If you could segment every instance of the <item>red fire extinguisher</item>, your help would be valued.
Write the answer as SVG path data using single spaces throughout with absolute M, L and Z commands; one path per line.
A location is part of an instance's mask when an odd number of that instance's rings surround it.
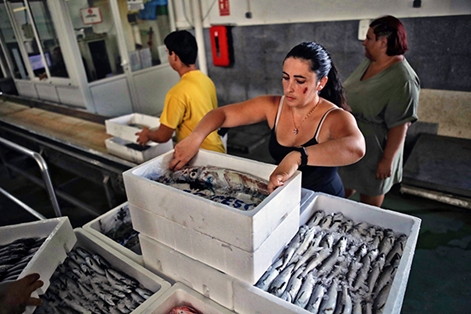
M 210 26 L 210 33 L 212 53 L 213 63 L 216 66 L 227 66 L 231 65 L 231 56 L 232 52 L 231 45 L 232 45 L 228 27 L 223 25 Z

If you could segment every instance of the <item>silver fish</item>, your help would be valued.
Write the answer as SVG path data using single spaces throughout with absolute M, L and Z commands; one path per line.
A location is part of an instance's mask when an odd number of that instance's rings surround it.
M 315 226 L 318 226 L 321 220 L 325 215 L 325 212 L 322 210 L 317 210 L 310 219 L 307 224 L 308 227 L 311 228 Z
M 294 301 L 294 304 L 299 306 L 303 308 L 305 308 L 309 300 L 313 290 L 315 282 L 315 280 L 311 272 L 309 273 L 308 273 Z
M 374 301 L 373 305 L 373 309 L 375 313 L 382 313 L 388 297 L 390 289 L 391 289 L 391 284 L 387 284 L 387 285 L 383 287 Z
M 328 250 L 324 249 L 320 251 L 309 261 L 303 273 L 303 277 L 304 276 L 309 272 L 311 271 L 319 265 L 330 255 L 331 251 L 332 250 Z
M 275 278 L 271 284 L 269 290 L 268 288 L 268 292 L 276 296 L 280 297 L 285 290 L 286 290 L 288 283 L 289 279 L 290 279 L 295 266 L 296 265 L 292 264 L 287 267 Z
M 312 313 L 318 313 L 320 306 L 320 305 L 327 290 L 327 288 L 321 284 L 317 284 L 312 293 L 307 305 L 306 306 L 306 310 Z
M 86 256 L 88 257 L 85 257 L 86 264 L 95 272 L 101 275 L 105 275 L 105 272 L 91 256 Z
M 367 281 L 368 292 L 373 292 L 374 285 L 375 285 L 378 278 L 382 270 L 385 263 L 385 254 L 381 253 L 373 264 L 373 266 L 368 276 Z
M 269 288 L 274 279 L 279 275 L 279 269 L 278 271 L 279 263 L 283 262 L 279 258 L 275 263 L 271 265 L 258 281 L 255 286 L 263 290 L 264 291 L 268 291 Z
M 290 279 L 288 283 L 288 286 L 284 293 L 285 297 L 284 299 L 289 302 L 292 303 L 297 295 L 302 285 L 303 279 L 300 275 L 301 275 L 304 269 L 303 268 L 299 268 L 293 275 Z
M 395 241 L 394 245 L 387 255 L 386 260 L 386 264 L 390 264 L 392 260 L 396 254 L 399 254 L 399 256 L 402 256 L 407 239 L 407 237 L 406 235 L 402 235 L 398 237 L 399 238 Z
M 338 291 L 338 280 L 334 279 L 330 287 L 328 288 L 327 293 L 327 297 L 321 302 L 320 309 L 319 308 L 320 313 L 333 313 L 335 310 L 335 306 L 337 301 Z
M 385 235 L 385 236 L 379 245 L 378 249 L 379 251 L 379 253 L 383 253 L 386 255 L 390 252 L 394 244 L 395 238 L 394 240 L 394 236 Z

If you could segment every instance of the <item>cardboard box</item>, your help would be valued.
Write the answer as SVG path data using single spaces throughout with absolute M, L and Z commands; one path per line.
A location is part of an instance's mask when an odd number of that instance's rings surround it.
M 297 172 L 287 181 L 283 187 L 277 189 L 252 210 L 244 211 L 194 195 L 160 183 L 147 179 L 147 176 L 165 171 L 173 155 L 173 150 L 147 162 L 124 172 L 123 176 L 128 202 L 140 208 L 154 213 L 176 223 L 239 248 L 248 252 L 254 252 L 271 234 L 294 208 L 299 208 L 301 189 L 301 172 Z M 228 155 L 204 150 L 200 150 L 190 163 L 191 166 L 204 166 L 208 165 L 235 170 L 254 175 L 267 180 L 277 166 Z
M 341 212 L 356 223 L 365 222 L 385 228 L 389 228 L 398 233 L 402 233 L 408 236 L 405 248 L 393 281 L 391 289 L 382 313 L 390 313 L 399 314 L 401 309 L 409 275 L 420 227 L 421 220 L 415 217 L 341 198 L 321 193 L 315 193 L 317 194 L 305 208 L 301 214 L 300 225 L 305 224 L 316 210 L 324 210 L 326 214 L 337 212 Z M 277 312 L 290 313 L 309 313 L 309 312 L 293 304 L 287 302 L 277 297 L 244 282 L 234 279 L 233 282 L 234 304 L 234 310 L 239 313 L 273 313 Z
M 173 144 L 172 140 L 162 143 L 149 142 L 144 146 L 128 141 L 118 137 L 114 137 L 105 140 L 105 144 L 109 153 L 111 154 L 130 161 L 139 164 L 167 152 L 173 149 Z
M 45 238 L 45 240 L 17 278 L 22 278 L 27 275 L 33 273 L 39 273 L 41 279 L 44 283 L 43 287 L 39 288 L 36 293 L 43 295 L 49 286 L 49 280 L 57 267 L 65 260 L 67 252 L 71 250 L 76 241 L 76 237 L 71 226 L 69 219 L 66 217 L 59 218 L 47 219 L 34 222 L 18 224 L 9 226 L 0 227 L 0 245 L 8 244 L 18 239 L 34 237 Z
M 144 266 L 148 269 L 159 275 L 182 283 L 214 301 L 229 309 L 233 310 L 233 294 L 232 283 L 234 278 L 205 264 L 174 250 L 167 246 L 140 233 L 139 237 L 143 253 Z
M 158 299 L 143 312 L 147 314 L 167 314 L 173 309 L 178 306 L 188 306 L 204 314 L 225 314 L 234 313 L 226 308 L 179 282 L 177 282 Z
M 224 242 L 179 224 L 153 213 L 130 204 L 129 206 L 131 213 L 134 228 L 141 233 L 178 251 L 194 259 L 206 264 L 241 280 L 254 285 L 279 254 L 283 248 L 297 232 L 299 223 L 299 206 L 295 206 L 292 210 L 266 240 L 253 252 L 247 252 L 229 243 Z M 149 249 L 147 246 L 143 249 Z
M 140 265 L 143 265 L 143 260 L 140 246 L 138 243 L 137 247 L 129 248 L 117 242 L 111 238 L 106 235 L 110 230 L 110 222 L 113 220 L 118 220 L 118 213 L 121 213 L 120 217 L 122 219 L 123 210 L 127 216 L 123 218 L 128 221 L 131 221 L 130 210 L 129 212 L 128 202 L 125 202 L 102 215 L 96 218 L 85 224 L 82 228 L 88 232 L 89 232 L 91 236 L 96 237 L 100 241 L 124 255 Z M 107 225 L 103 225 L 103 221 L 107 223 Z
M 160 127 L 160 119 L 156 117 L 137 113 L 136 113 L 126 115 L 110 119 L 105 120 L 106 132 L 110 135 L 120 138 L 130 142 L 137 143 L 138 136 L 135 135 L 136 133 L 141 131 L 143 126 L 150 128 L 151 129 Z
M 145 288 L 155 293 L 132 312 L 133 313 L 141 313 L 157 300 L 171 287 L 171 283 L 165 280 L 118 252 L 103 243 L 98 241 L 85 230 L 81 228 L 77 228 L 73 230 L 76 235 L 77 239 L 76 247 L 80 247 L 93 254 L 98 254 L 106 260 L 113 268 L 122 272 L 135 279 Z

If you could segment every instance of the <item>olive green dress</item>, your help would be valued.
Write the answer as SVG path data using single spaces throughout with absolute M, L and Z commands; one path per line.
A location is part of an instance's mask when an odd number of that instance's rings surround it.
M 345 92 L 348 105 L 352 108 L 352 112 L 355 117 L 359 127 L 365 138 L 366 144 L 366 154 L 358 163 L 343 167 L 339 167 L 338 172 L 341 177 L 345 187 L 366 195 L 375 196 L 386 194 L 392 186 L 402 180 L 403 152 L 403 146 L 394 159 L 391 177 L 384 180 L 377 180 L 375 176 L 378 163 L 381 159 L 386 144 L 388 132 L 391 128 L 410 122 L 415 122 L 417 118 L 417 112 L 420 88 L 420 80 L 405 58 L 402 62 L 396 63 L 369 79 L 361 81 L 361 78 L 367 69 L 371 61 L 367 58 L 362 62 L 344 83 Z

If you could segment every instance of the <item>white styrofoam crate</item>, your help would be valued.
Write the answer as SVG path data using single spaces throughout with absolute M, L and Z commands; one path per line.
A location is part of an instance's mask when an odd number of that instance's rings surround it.
M 396 314 L 400 313 L 409 275 L 419 231 L 421 220 L 415 217 L 341 198 L 321 193 L 315 193 L 317 194 L 304 209 L 301 214 L 300 221 L 300 226 L 306 223 L 315 211 L 322 210 L 327 214 L 341 212 L 356 223 L 365 222 L 385 228 L 389 228 L 398 233 L 402 233 L 408 236 L 405 248 L 393 281 L 383 312 Z M 234 310 L 238 313 L 273 313 L 278 312 L 289 313 L 309 313 L 308 311 L 286 301 L 260 289 L 241 281 L 233 279 Z
M 173 149 L 173 143 L 171 139 L 167 142 L 163 143 L 148 142 L 145 147 L 141 145 L 142 149 L 134 149 L 131 145 L 140 145 L 118 137 L 113 137 L 105 140 L 105 144 L 109 153 L 130 161 L 137 163 L 141 163 L 167 152 Z
M 253 209 L 248 211 L 244 211 L 191 194 L 146 178 L 150 175 L 165 172 L 173 155 L 173 150 L 124 172 L 123 176 L 128 202 L 141 208 L 155 213 L 179 224 L 222 241 L 249 252 L 255 251 L 270 235 L 284 219 L 286 215 L 295 207 L 299 208 L 301 189 L 301 174 L 298 170 L 282 187 L 278 188 Z M 198 153 L 190 162 L 190 166 L 213 166 L 235 170 L 254 175 L 267 180 L 277 166 L 256 161 L 200 149 Z
M 299 224 L 299 205 L 295 206 L 290 213 L 286 214 L 283 221 L 280 224 L 264 242 L 253 252 L 248 252 L 222 241 L 176 223 L 163 217 L 133 205 L 129 203 L 134 229 L 145 235 L 170 247 L 192 258 L 204 263 L 250 284 L 255 284 L 278 255 L 285 246 L 297 232 Z
M 127 115 L 121 116 L 114 118 L 105 120 L 106 132 L 110 135 L 132 142 L 136 143 L 138 137 L 136 133 L 143 130 L 137 126 L 132 126 L 132 124 L 145 126 L 151 129 L 160 127 L 160 119 L 156 117 L 137 113 L 133 113 Z
M 140 241 L 143 252 L 144 265 L 148 269 L 161 276 L 167 277 L 177 282 L 181 282 L 214 301 L 229 309 L 233 310 L 233 300 L 232 277 L 205 264 L 191 258 L 165 245 L 142 234 L 139 234 Z
M 111 247 L 129 258 L 138 264 L 143 265 L 143 260 L 140 248 L 138 249 L 132 250 L 122 245 L 104 234 L 103 231 L 106 232 L 110 230 L 102 230 L 102 227 L 100 225 L 100 221 L 109 221 L 116 218 L 119 211 L 123 208 L 128 207 L 128 202 L 124 202 L 124 203 L 112 209 L 100 216 L 96 218 L 85 224 L 82 228 L 87 231 L 93 236 L 107 245 Z M 130 214 L 129 209 L 126 211 Z
M 77 242 L 75 247 L 81 247 L 89 252 L 98 254 L 102 257 L 115 269 L 124 273 L 138 281 L 142 286 L 155 293 L 132 312 L 134 314 L 142 313 L 171 287 L 171 283 L 158 276 L 149 270 L 133 261 L 112 248 L 111 248 L 100 241 L 96 241 L 95 237 L 90 235 L 90 233 L 82 228 L 75 228 L 74 231 L 77 237 Z
M 65 260 L 67 252 L 71 250 L 76 241 L 74 233 L 69 220 L 67 217 L 60 217 L 32 222 L 0 227 L 0 245 L 10 243 L 20 238 L 41 237 L 46 238 L 29 262 L 18 277 L 21 278 L 32 273 L 40 273 L 40 279 L 44 282 L 44 286 L 38 289 L 39 294 L 44 294 L 49 285 L 49 280 L 57 267 Z
M 32 222 L 0 227 L 0 245 L 10 243 L 18 239 L 23 238 L 37 237 L 41 238 L 45 237 L 45 240 L 19 275 L 18 279 L 22 278 L 31 273 L 38 273 L 41 279 L 45 284 L 30 295 L 35 297 L 46 292 L 50 284 L 50 279 L 56 268 L 65 260 L 67 252 L 71 250 L 77 240 L 70 223 L 68 217 L 60 217 Z M 35 307 L 28 306 L 24 313 L 29 314 L 33 312 Z
M 234 313 L 210 299 L 190 288 L 180 282 L 177 282 L 158 299 L 143 312 L 146 314 L 167 314 L 174 308 L 178 306 L 188 306 L 204 314 L 225 314 Z

